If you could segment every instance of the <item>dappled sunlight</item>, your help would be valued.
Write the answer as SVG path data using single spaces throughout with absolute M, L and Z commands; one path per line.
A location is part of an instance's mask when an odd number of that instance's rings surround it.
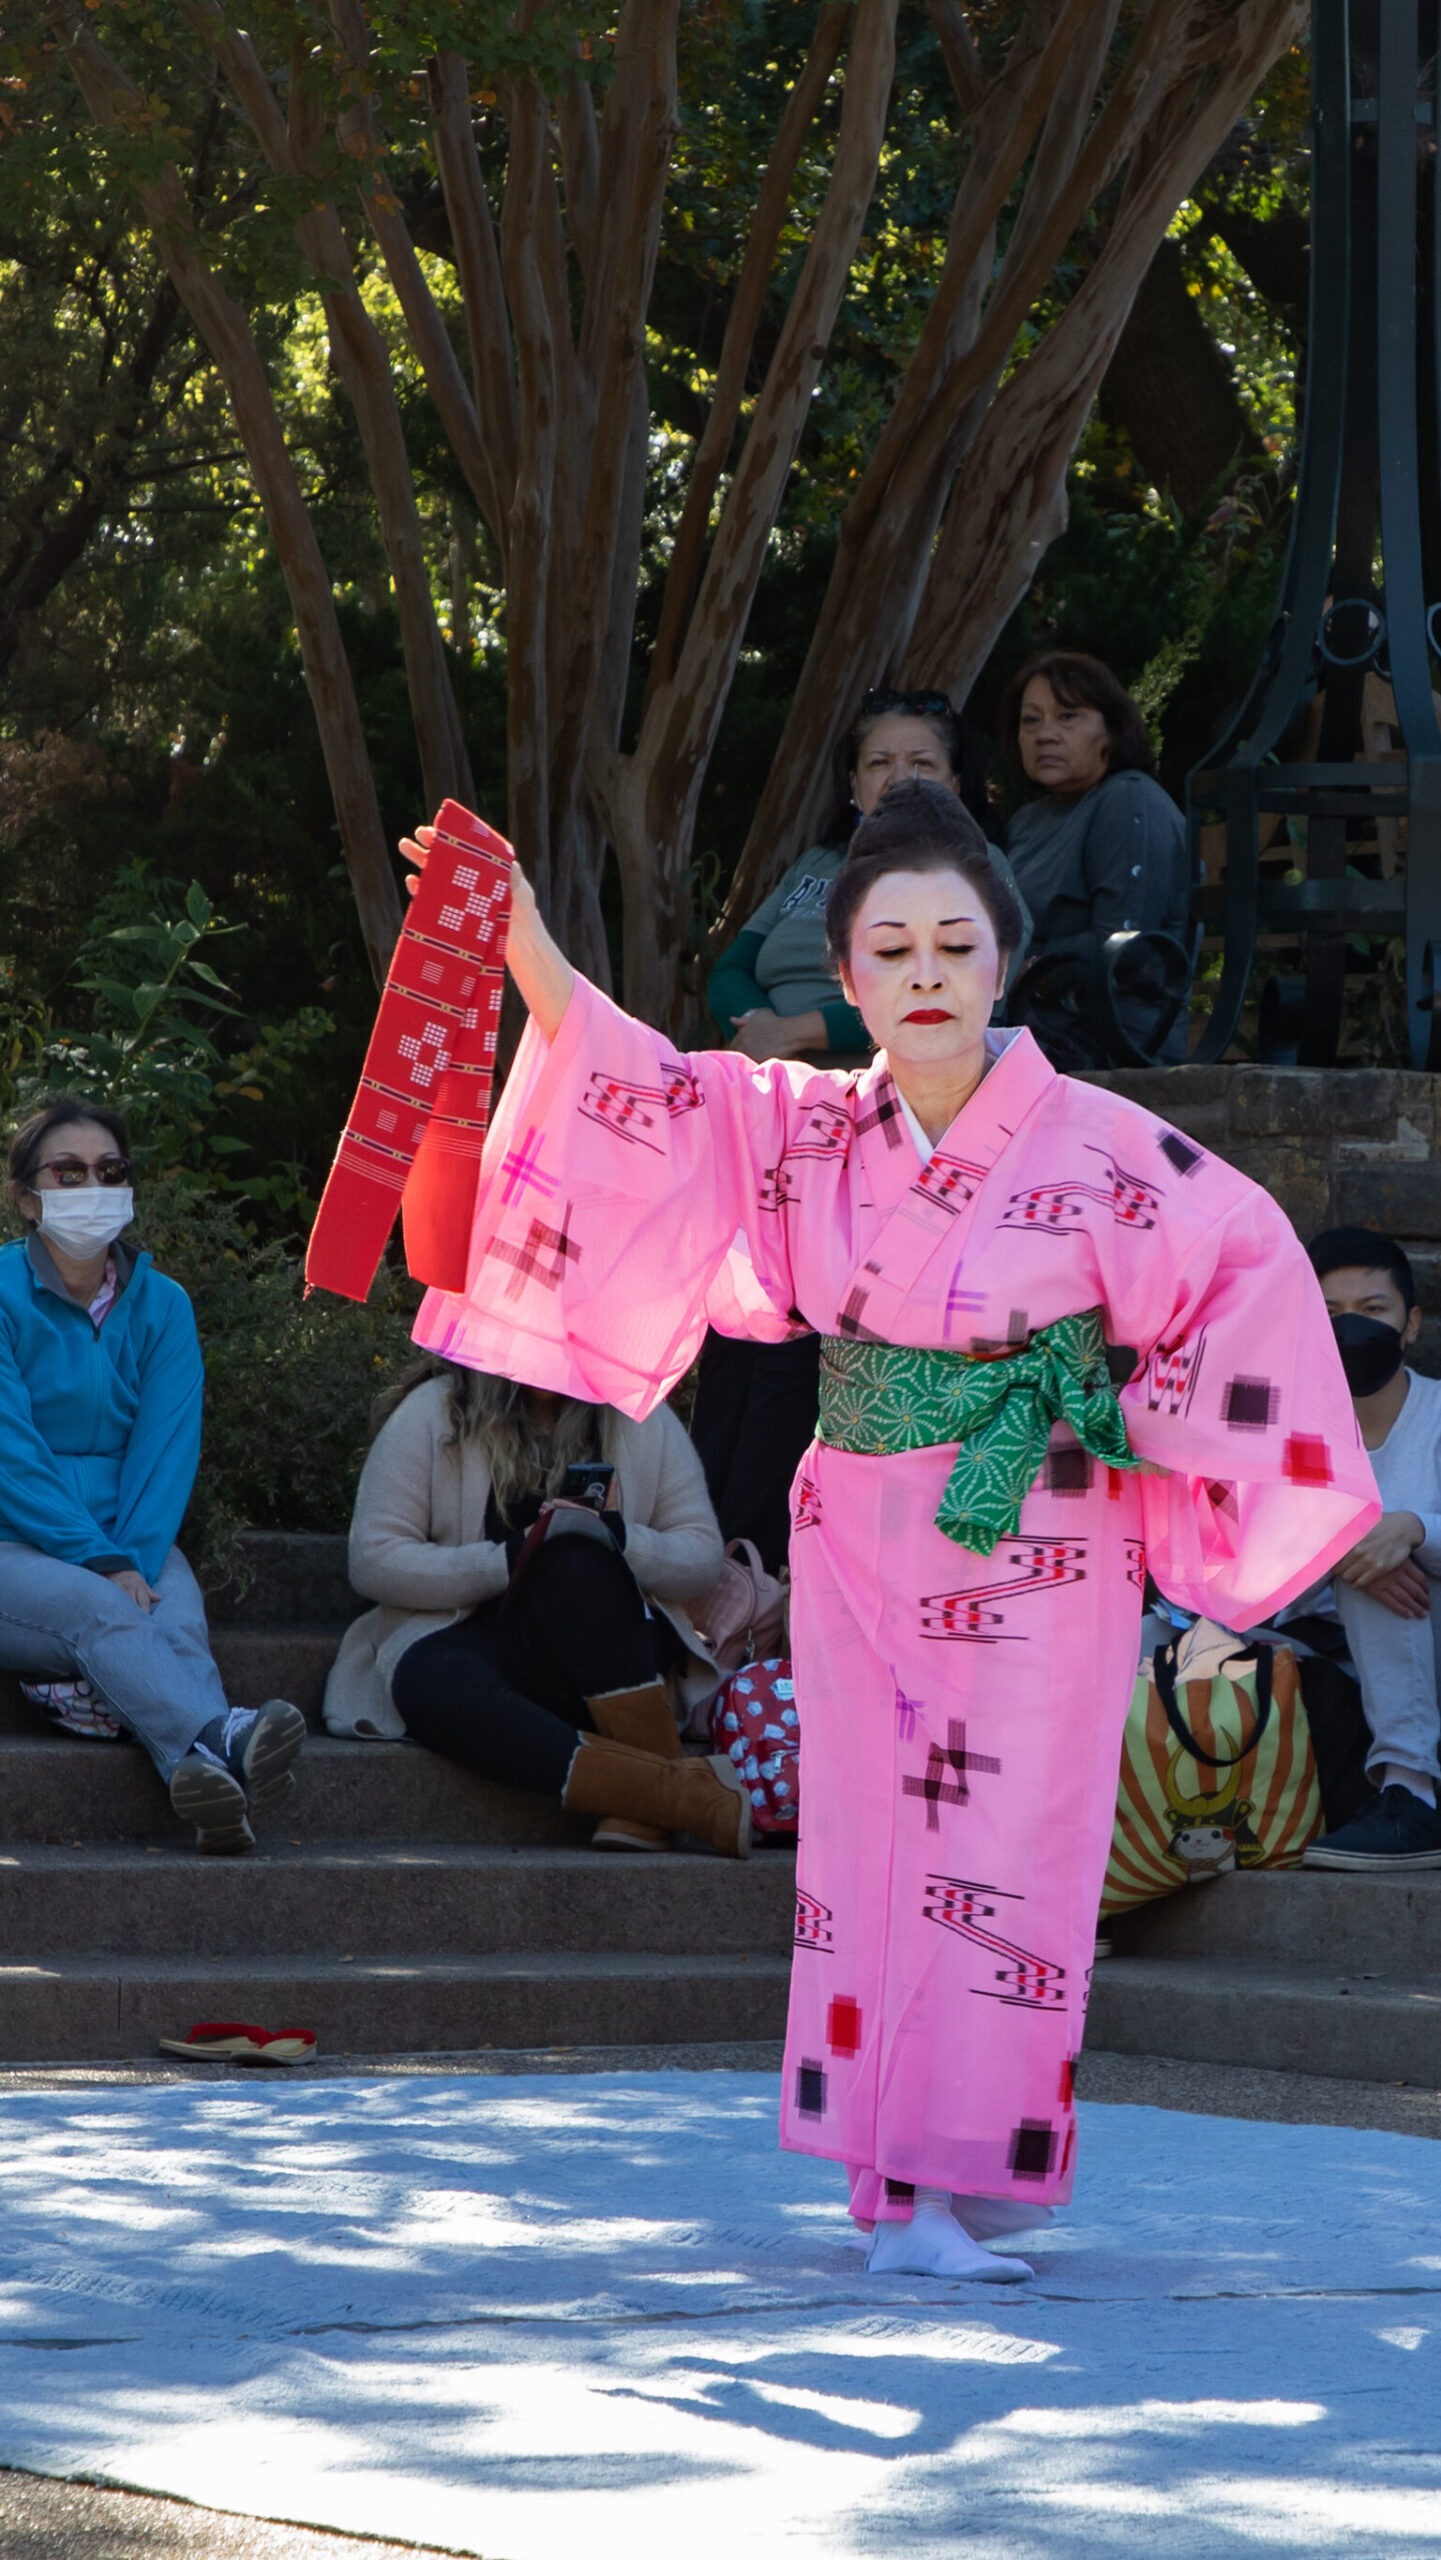
M 1320 2405 L 1266 2401 L 1217 2400 L 1182 2404 L 1148 2400 L 1131 2409 L 1101 2408 L 1064 2410 L 1018 2409 L 997 2423 L 1012 2433 L 1043 2437 L 1115 2437 L 1127 2434 L 1186 2436 L 1220 2425 L 1296 2427 L 1323 2421 L 1327 2411 Z
M 88 2472 L 212 2503 L 243 2436 L 246 2511 L 526 2560 L 624 2546 L 628 2560 L 733 2560 L 737 2544 L 860 2560 L 901 2534 L 910 2560 L 1152 2560 L 1160 2531 L 1170 2560 L 1426 2549 L 1421 2514 L 1441 2497 L 1441 2284 L 1418 2256 L 1441 2230 L 1441 2145 L 1339 2130 L 1250 2125 L 1217 2178 L 1215 2123 L 1147 2110 L 1087 2107 L 1076 2209 L 1022 2247 L 1038 2280 L 1012 2292 L 867 2277 L 834 2165 L 777 2151 L 773 2076 L 662 2073 L 520 2080 L 467 2078 L 14 2094 L 0 2108 L 0 2460 Z
M 755 2380 L 751 2386 L 758 2396 L 772 2405 L 812 2413 L 836 2425 L 887 2438 L 898 2438 L 912 2433 L 921 2425 L 921 2412 L 880 2402 L 843 2399 L 835 2395 L 788 2387 L 774 2382 Z

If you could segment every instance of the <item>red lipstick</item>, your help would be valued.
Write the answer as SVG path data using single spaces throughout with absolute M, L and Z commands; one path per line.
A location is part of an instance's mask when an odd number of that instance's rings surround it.
M 950 1021 L 952 1018 L 946 1009 L 917 1009 L 907 1013 L 904 1018 L 905 1022 L 923 1025 L 932 1025 Z

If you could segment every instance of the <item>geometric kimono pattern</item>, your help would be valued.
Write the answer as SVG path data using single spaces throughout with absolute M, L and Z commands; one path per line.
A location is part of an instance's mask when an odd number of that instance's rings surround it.
M 1099 1307 L 1132 1449 L 1161 1474 L 1100 1466 L 1058 1424 L 1013 1534 L 982 1558 L 934 1527 L 954 1447 L 870 1457 L 813 1447 L 792 1490 L 792 1641 L 801 1745 L 797 1913 L 781 2127 L 785 2145 L 846 2163 L 860 2220 L 907 2213 L 914 2184 L 1055 2203 L 1069 2196 L 1076 2157 L 1071 2075 L 1081 2041 L 1146 1569 L 1170 1597 L 1238 1629 L 1257 1622 L 1328 1569 L 1378 1515 L 1374 1487 L 1318 1286 L 1287 1220 L 1258 1187 L 1128 1100 L 1056 1075 L 1026 1032 L 992 1033 L 988 1074 L 922 1166 L 883 1059 L 853 1076 L 715 1051 L 684 1055 L 580 980 L 553 1044 L 528 1031 L 487 1142 L 467 1292 L 427 1295 L 415 1338 L 455 1360 L 645 1414 L 686 1373 L 706 1326 L 777 1341 L 798 1329 L 1003 1358 L 1060 1317 Z

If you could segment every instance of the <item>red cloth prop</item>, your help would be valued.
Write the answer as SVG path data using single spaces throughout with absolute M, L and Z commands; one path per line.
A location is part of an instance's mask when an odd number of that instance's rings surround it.
M 510 907 L 511 845 L 460 804 L 447 799 L 435 820 L 436 835 L 390 965 L 360 1082 L 312 1230 L 306 1260 L 306 1283 L 364 1301 L 401 1204 L 407 1263 L 413 1276 L 433 1287 L 464 1290 L 479 1170 L 491 1099 Z

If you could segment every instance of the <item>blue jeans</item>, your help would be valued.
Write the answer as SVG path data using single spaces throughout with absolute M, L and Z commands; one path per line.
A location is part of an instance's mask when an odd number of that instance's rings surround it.
M 209 1646 L 204 1604 L 198 1583 L 177 1546 L 171 1549 L 157 1585 L 158 1596 L 148 1614 L 107 1577 L 19 1544 L 0 1542 L 0 1667 L 35 1681 L 83 1675 L 147 1750 L 167 1781 L 206 1723 L 226 1712 L 227 1702 Z
M 1363 1710 L 1373 1738 L 1366 1762 L 1367 1775 L 1378 1785 L 1385 1767 L 1391 1766 L 1434 1782 L 1441 1778 L 1438 1668 L 1441 1664 L 1441 1583 L 1430 1577 L 1431 1609 L 1428 1620 L 1403 1619 L 1365 1592 L 1337 1580 L 1332 1589 L 1361 1690 Z

